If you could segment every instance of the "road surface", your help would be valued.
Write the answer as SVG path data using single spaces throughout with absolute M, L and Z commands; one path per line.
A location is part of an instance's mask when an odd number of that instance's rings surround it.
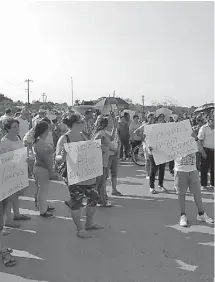
M 32 182 L 25 196 L 21 198 L 21 212 L 33 216 L 30 221 L 21 223 L 21 229 L 10 229 L 11 233 L 3 237 L 5 245 L 14 249 L 14 254 L 17 259 L 17 266 L 10 268 L 5 267 L 0 262 L 0 282 L 81 282 L 210 282 L 214 281 L 213 267 L 214 263 L 213 256 L 214 247 L 213 226 L 196 222 L 196 209 L 192 196 L 187 195 L 187 212 L 191 227 L 181 228 L 178 223 L 179 217 L 179 210 L 177 198 L 173 191 L 173 178 L 166 170 L 165 179 L 165 186 L 170 192 L 150 196 L 148 184 L 143 169 L 128 162 L 121 164 L 119 171 L 118 188 L 125 196 L 112 198 L 115 207 L 109 208 L 98 208 L 96 221 L 104 226 L 105 230 L 92 231 L 93 238 L 83 240 L 76 237 L 75 227 L 71 219 L 69 209 L 62 203 L 68 196 L 67 187 L 57 182 L 53 182 L 49 193 L 49 203 L 56 207 L 55 219 L 46 219 L 40 218 L 34 208 L 33 196 L 35 187 Z M 213 215 L 213 191 L 203 193 L 203 201 L 206 213 L 211 216 Z M 108 181 L 108 192 L 111 190 Z

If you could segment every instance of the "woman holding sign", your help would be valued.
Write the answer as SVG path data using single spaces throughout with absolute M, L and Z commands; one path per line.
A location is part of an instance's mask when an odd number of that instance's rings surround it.
M 11 196 L 7 198 L 0 202 L 0 253 L 2 257 L 2 260 L 5 266 L 14 266 L 16 263 L 15 259 L 11 255 L 11 250 L 2 247 L 2 234 L 4 222 L 4 214 L 6 213 L 7 217 L 6 226 L 13 227 L 19 227 L 19 224 L 17 224 L 13 221 L 11 213 L 11 207 L 10 203 L 11 203 L 14 211 L 14 220 L 27 220 L 31 218 L 20 214 L 19 209 L 19 204 L 18 193 L 16 193 Z M 22 142 L 19 137 L 19 121 L 12 118 L 8 118 L 3 122 L 3 126 L 6 134 L 1 140 L 0 145 L 0 154 L 2 154 L 24 148 Z
M 98 194 L 95 190 L 95 179 L 92 179 L 72 185 L 69 185 L 70 200 L 66 202 L 67 206 L 71 209 L 71 214 L 74 222 L 77 228 L 77 236 L 81 238 L 87 238 L 92 237 L 88 234 L 87 230 L 99 229 L 103 228 L 94 222 L 94 216 L 96 211 L 96 207 L 99 199 Z M 82 133 L 84 130 L 84 124 L 81 120 L 80 116 L 76 114 L 72 114 L 67 118 L 64 119 L 64 123 L 68 126 L 68 130 L 65 135 L 61 136 L 57 143 L 56 154 L 56 161 L 60 167 L 59 171 L 61 175 L 64 179 L 68 186 L 67 176 L 66 161 L 66 152 L 64 146 L 65 143 L 78 142 L 87 140 L 86 136 Z M 86 195 L 87 199 L 88 198 L 86 210 L 86 220 L 85 229 L 82 225 L 81 220 L 81 212 L 82 202 Z

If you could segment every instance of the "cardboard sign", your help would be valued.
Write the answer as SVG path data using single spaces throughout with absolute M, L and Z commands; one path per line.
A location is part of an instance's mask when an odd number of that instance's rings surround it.
M 198 150 L 195 140 L 191 135 L 192 131 L 191 125 L 189 120 L 185 120 L 177 123 L 163 123 L 148 125 L 144 126 L 146 136 L 146 140 L 147 144 L 153 148 L 152 152 L 156 165 L 162 164 L 178 158 L 183 157 L 189 154 L 196 153 Z
M 27 153 L 27 148 L 23 148 L 17 150 L 11 151 L 0 155 L 0 201 L 21 190 L 29 185 L 28 176 Z
M 67 155 L 67 169 L 68 181 L 69 185 L 80 183 L 91 179 L 95 179 L 95 177 L 101 176 L 103 173 L 102 151 L 101 148 L 101 140 L 96 140 L 94 141 L 84 141 L 68 143 L 64 144 Z

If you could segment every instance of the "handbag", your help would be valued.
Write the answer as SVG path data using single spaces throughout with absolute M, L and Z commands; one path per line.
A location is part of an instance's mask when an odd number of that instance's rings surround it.
M 67 164 L 65 160 L 64 162 L 61 162 L 63 163 L 57 165 L 57 171 L 59 175 L 63 178 L 67 178 Z M 70 142 L 68 135 L 65 134 L 66 140 L 67 138 L 67 143 L 71 143 Z

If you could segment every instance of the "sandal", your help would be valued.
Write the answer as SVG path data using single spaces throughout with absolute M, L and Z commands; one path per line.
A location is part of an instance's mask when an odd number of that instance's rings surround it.
M 19 228 L 20 226 L 20 224 L 18 223 L 13 222 L 9 223 L 6 222 L 5 225 L 6 227 L 13 228 Z
M 48 206 L 47 211 L 51 212 L 56 210 L 54 207 L 50 206 Z
M 16 261 L 12 255 L 11 256 L 11 251 L 8 249 L 6 249 L 1 252 L 2 260 L 5 266 L 7 267 L 11 267 L 16 265 Z
M 39 215 L 42 217 L 47 218 L 49 218 L 54 217 L 52 213 L 51 214 L 48 210 L 44 213 Z
M 104 204 L 98 204 L 98 207 L 113 207 L 111 202 L 108 201 Z
M 32 218 L 29 216 L 27 216 L 23 214 L 22 214 L 18 217 L 14 217 L 14 220 L 29 220 Z

